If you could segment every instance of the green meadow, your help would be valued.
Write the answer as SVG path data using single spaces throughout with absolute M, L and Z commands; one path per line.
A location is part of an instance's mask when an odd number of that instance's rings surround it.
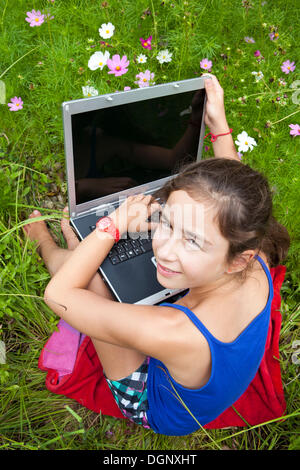
M 188 0 L 122 0 L 95 1 L 79 0 L 0 0 L 0 284 L 0 415 L 0 449 L 55 450 L 183 450 L 289 450 L 300 449 L 299 426 L 300 403 L 299 390 L 300 341 L 299 336 L 300 290 L 300 232 L 299 190 L 300 186 L 300 101 L 299 6 L 297 0 L 214 0 L 210 1 Z M 289 230 L 291 245 L 285 264 L 287 273 L 281 290 L 282 323 L 279 347 L 282 379 L 286 402 L 286 417 L 254 426 L 216 430 L 200 429 L 189 436 L 177 437 L 164 436 L 122 420 L 96 414 L 68 398 L 50 393 L 45 387 L 45 373 L 38 369 L 38 360 L 41 350 L 58 323 L 58 318 L 42 300 L 50 276 L 33 243 L 25 237 L 22 228 L 33 209 L 40 210 L 58 244 L 67 247 L 60 226 L 62 210 L 68 203 L 61 102 L 83 98 L 89 94 L 105 94 L 140 87 L 136 76 L 149 70 L 152 77 L 149 86 L 196 77 L 204 73 L 203 59 L 211 62 L 210 69 L 218 78 L 224 90 L 227 118 L 235 139 L 245 130 L 256 142 L 256 147 L 241 154 L 242 161 L 266 175 L 272 187 L 275 217 Z M 89 66 L 92 55 L 97 51 L 126 57 L 129 62 L 126 72 L 119 76 L 110 73 L 107 65 L 92 70 Z M 99 33 L 102 23 L 114 25 L 112 37 L 102 38 Z M 211 142 L 206 138 L 204 158 L 213 157 Z M 168 50 L 169 61 L 158 60 L 160 52 Z M 151 36 L 151 49 L 143 47 L 143 41 Z

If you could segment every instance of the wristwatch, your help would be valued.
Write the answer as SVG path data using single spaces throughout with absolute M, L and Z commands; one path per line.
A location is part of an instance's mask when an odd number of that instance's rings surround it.
M 113 221 L 110 217 L 106 216 L 99 219 L 96 224 L 96 228 L 97 230 L 111 234 L 115 240 L 116 244 L 119 241 L 120 237 L 119 231 L 115 226 L 114 222 Z

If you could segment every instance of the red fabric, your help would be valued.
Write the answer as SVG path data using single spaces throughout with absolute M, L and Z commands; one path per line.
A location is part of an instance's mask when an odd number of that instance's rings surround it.
M 264 355 L 257 373 L 245 392 L 233 405 L 226 410 L 216 419 L 204 426 L 207 429 L 215 429 L 233 426 L 246 426 L 246 423 L 239 416 L 234 409 L 234 407 L 249 425 L 255 425 L 280 417 L 284 414 L 286 407 L 282 384 L 279 357 L 279 339 L 281 324 L 281 317 L 280 308 L 281 302 L 280 289 L 284 279 L 286 270 L 286 266 L 279 266 L 270 270 L 273 281 L 274 295 L 271 307 L 271 317 L 270 322 Z
M 272 419 L 280 417 L 284 414 L 286 407 L 281 378 L 279 355 L 279 337 L 281 325 L 281 319 L 280 306 L 281 302 L 280 289 L 284 279 L 286 270 L 285 266 L 279 266 L 270 270 L 273 281 L 274 293 L 271 310 L 271 319 L 267 339 L 265 352 L 257 374 L 245 392 L 236 402 L 213 421 L 204 426 L 207 429 L 215 429 L 234 426 L 256 425 Z M 58 373 L 54 370 L 43 367 L 43 352 L 47 345 L 43 348 L 38 365 L 41 370 L 47 371 L 46 386 L 49 391 L 71 398 L 94 412 L 125 419 L 118 407 L 103 375 L 103 369 L 90 338 L 86 337 L 80 347 L 72 374 L 62 377 L 58 384 Z M 244 419 L 239 417 L 234 408 Z

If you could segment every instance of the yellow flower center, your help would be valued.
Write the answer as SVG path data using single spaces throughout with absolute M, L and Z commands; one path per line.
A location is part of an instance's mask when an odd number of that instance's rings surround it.
M 274 36 L 277 37 L 280 35 L 277 33 L 276 32 Z
M 147 46 L 149 44 L 146 42 L 144 42 L 144 46 Z
M 19 103 L 16 103 L 16 106 L 19 106 Z
M 245 141 L 245 145 L 248 145 L 248 143 L 249 142 Z
M 207 64 L 204 64 L 204 67 L 207 67 Z
M 102 66 L 104 64 L 101 62 L 99 62 L 99 65 Z
M 287 70 L 290 70 L 290 66 L 286 67 L 289 69 Z
M 106 32 L 108 35 L 110 31 L 108 30 L 106 30 Z
M 145 78 L 142 80 L 145 82 L 147 82 L 147 79 Z
M 90 92 L 89 94 L 88 92 L 88 96 L 91 96 Z
M 35 18 L 35 21 L 38 22 L 39 20 L 39 18 Z
M 116 66 L 116 70 L 118 71 L 122 68 L 120 66 Z

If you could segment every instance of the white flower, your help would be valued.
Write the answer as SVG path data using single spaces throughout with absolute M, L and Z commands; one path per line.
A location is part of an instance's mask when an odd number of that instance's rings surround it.
M 102 70 L 110 56 L 110 53 L 107 51 L 106 50 L 103 54 L 101 51 L 96 51 L 90 58 L 88 64 L 89 69 L 91 70 L 95 70 L 99 68 Z
M 140 63 L 146 63 L 147 59 L 146 55 L 142 54 L 140 54 L 137 58 L 137 62 Z
M 165 62 L 169 62 L 171 61 L 172 53 L 170 53 L 167 49 L 159 52 L 159 53 L 156 57 L 157 59 L 160 63 L 161 64 Z
M 255 75 L 255 81 L 257 82 L 261 80 L 264 76 L 262 72 L 261 71 L 257 72 L 253 71 L 255 72 L 252 72 L 252 75 Z
M 237 140 L 235 142 L 236 145 L 238 145 L 238 151 L 241 152 L 247 152 L 249 149 L 249 147 L 251 152 L 253 148 L 253 146 L 257 146 L 256 142 L 253 138 L 248 135 L 246 131 L 243 131 L 242 133 L 237 136 Z
M 112 26 L 112 23 L 108 22 L 110 23 L 105 24 L 105 23 L 101 25 L 101 28 L 99 28 L 99 33 L 102 38 L 105 39 L 112 37 L 114 33 L 115 28 L 113 24 Z
M 91 86 L 83 86 L 82 89 L 84 97 L 98 96 L 98 90 Z

